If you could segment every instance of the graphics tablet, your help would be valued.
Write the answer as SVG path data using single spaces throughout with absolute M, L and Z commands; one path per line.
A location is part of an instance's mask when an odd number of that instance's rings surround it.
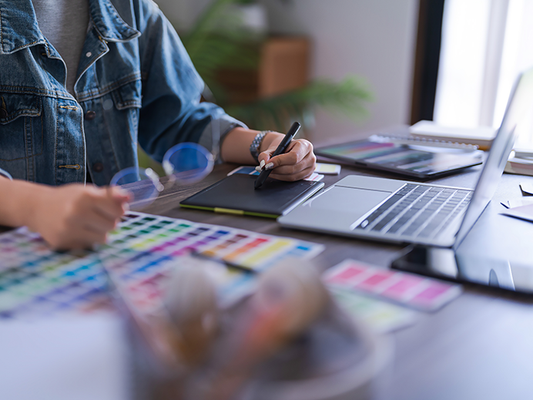
M 318 191 L 325 185 L 321 182 L 309 181 L 286 182 L 269 178 L 260 189 L 254 190 L 254 182 L 257 177 L 252 175 L 235 174 L 227 177 L 181 202 L 180 207 L 200 209 L 218 212 L 276 218 L 287 213 L 295 207 Z
M 456 147 L 441 147 L 423 146 L 420 141 L 404 142 L 388 141 L 380 136 L 375 135 L 366 139 L 314 149 L 317 155 L 341 161 L 352 165 L 391 172 L 405 176 L 421 179 L 429 179 L 459 171 L 482 163 L 481 151 L 474 151 Z

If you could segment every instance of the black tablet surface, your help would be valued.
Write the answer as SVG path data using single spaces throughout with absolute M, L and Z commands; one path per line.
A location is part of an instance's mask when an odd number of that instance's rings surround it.
M 341 161 L 352 165 L 391 172 L 404 176 L 422 179 L 428 179 L 452 173 L 482 163 L 481 151 L 471 150 L 469 146 L 449 144 L 448 148 L 444 145 L 438 146 L 430 146 L 420 141 L 407 140 L 403 141 L 388 141 L 378 136 L 369 137 L 371 138 L 341 144 L 323 147 L 315 149 L 315 155 Z
M 321 182 L 309 181 L 286 182 L 269 178 L 260 189 L 254 189 L 254 182 L 257 176 L 240 174 L 235 174 L 227 177 L 181 202 L 180 207 L 194 208 L 218 212 L 276 218 L 285 214 L 318 191 L 325 185 Z

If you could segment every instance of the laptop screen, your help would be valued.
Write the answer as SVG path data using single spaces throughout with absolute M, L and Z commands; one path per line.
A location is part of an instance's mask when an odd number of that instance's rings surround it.
M 454 247 L 457 248 L 463 240 L 494 195 L 499 183 L 500 178 L 513 147 L 516 139 L 517 133 L 516 127 L 523 121 L 527 113 L 533 112 L 533 69 L 530 69 L 520 75 L 511 94 L 501 125 L 495 138 L 492 144 L 490 152 L 485 163 L 470 203 L 458 232 Z

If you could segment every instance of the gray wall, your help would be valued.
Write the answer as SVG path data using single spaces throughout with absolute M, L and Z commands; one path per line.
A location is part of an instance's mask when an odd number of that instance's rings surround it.
M 356 74 L 365 78 L 374 94 L 375 100 L 368 106 L 369 116 L 359 123 L 333 117 L 323 111 L 317 114 L 316 127 L 310 135 L 314 142 L 319 143 L 351 137 L 363 136 L 369 131 L 409 122 L 413 65 L 416 35 L 416 21 L 418 9 L 418 0 L 261 0 L 268 10 L 270 28 L 273 33 L 288 34 L 304 34 L 313 39 L 312 76 L 339 80 L 348 74 Z M 169 19 L 187 29 L 210 0 L 156 0 Z

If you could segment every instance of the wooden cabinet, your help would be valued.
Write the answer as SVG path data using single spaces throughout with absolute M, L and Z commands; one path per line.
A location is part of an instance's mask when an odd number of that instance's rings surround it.
M 259 61 L 257 69 L 224 69 L 219 71 L 217 75 L 217 82 L 225 89 L 230 103 L 244 103 L 290 91 L 305 86 L 309 81 L 309 70 L 310 44 L 308 39 L 303 37 L 271 37 L 261 44 L 259 50 Z

